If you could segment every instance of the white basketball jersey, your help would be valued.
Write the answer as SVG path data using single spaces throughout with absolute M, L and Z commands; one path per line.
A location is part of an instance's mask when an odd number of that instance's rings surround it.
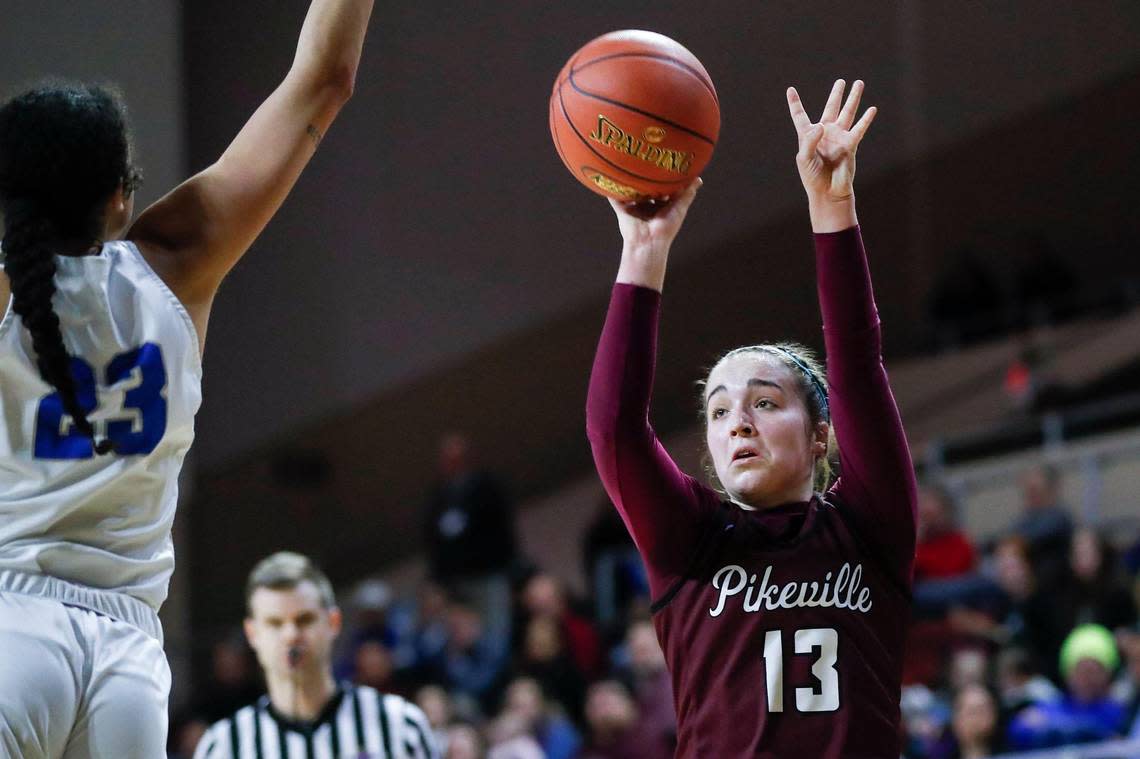
M 53 303 L 77 381 L 79 402 L 86 408 L 99 438 L 107 437 L 116 445 L 114 454 L 94 455 L 91 440 L 75 430 L 54 389 L 39 376 L 30 334 L 8 305 L 0 326 L 0 531 L 0 578 L 57 578 L 67 583 L 132 596 L 156 611 L 166 597 L 174 562 L 171 532 L 178 494 L 178 473 L 193 439 L 193 420 L 201 401 L 201 366 L 197 334 L 187 312 L 130 242 L 106 242 L 99 254 L 76 257 L 57 256 L 56 293 Z M 43 588 L 51 585 L 24 582 L 25 587 Z

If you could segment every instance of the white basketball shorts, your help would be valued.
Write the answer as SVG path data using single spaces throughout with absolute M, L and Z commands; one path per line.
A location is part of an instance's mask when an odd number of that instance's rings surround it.
M 0 757 L 20 757 L 24 759 L 84 759 L 96 757 L 131 759 L 159 759 L 165 756 L 170 671 L 160 642 L 132 625 L 51 599 L 0 590 Z

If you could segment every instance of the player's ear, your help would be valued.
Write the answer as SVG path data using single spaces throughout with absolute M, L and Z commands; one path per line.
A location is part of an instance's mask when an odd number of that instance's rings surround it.
M 243 621 L 243 631 L 250 646 L 256 648 L 256 635 L 257 629 L 253 619 L 247 616 Z
M 122 184 L 112 194 L 106 203 L 104 210 L 104 235 L 110 237 L 119 237 L 129 224 L 133 208 L 130 194 Z
M 827 422 L 819 421 L 815 426 L 812 443 L 812 454 L 818 457 L 826 456 L 828 451 L 830 427 Z
M 329 609 L 329 624 L 334 635 L 338 635 L 341 631 L 343 623 L 343 616 L 339 607 L 334 606 Z
M 812 431 L 812 455 L 816 458 L 821 458 L 828 455 L 828 444 L 830 441 L 831 425 L 826 422 L 820 422 L 815 425 L 815 430 Z

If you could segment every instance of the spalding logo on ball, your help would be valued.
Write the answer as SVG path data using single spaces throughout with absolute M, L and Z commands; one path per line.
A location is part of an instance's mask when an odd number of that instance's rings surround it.
M 650 31 L 627 30 L 608 33 L 586 44 L 572 56 L 557 77 L 550 102 L 550 128 L 558 154 L 574 176 L 593 191 L 625 202 L 667 198 L 682 190 L 701 174 L 712 156 L 720 128 L 719 101 L 709 75 L 697 58 L 677 41 Z

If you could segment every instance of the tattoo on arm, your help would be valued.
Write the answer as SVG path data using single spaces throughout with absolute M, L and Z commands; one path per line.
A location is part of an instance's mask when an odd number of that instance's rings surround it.
M 313 142 L 315 146 L 319 144 L 323 136 L 321 132 L 313 125 L 309 124 L 306 128 L 306 132 Z

